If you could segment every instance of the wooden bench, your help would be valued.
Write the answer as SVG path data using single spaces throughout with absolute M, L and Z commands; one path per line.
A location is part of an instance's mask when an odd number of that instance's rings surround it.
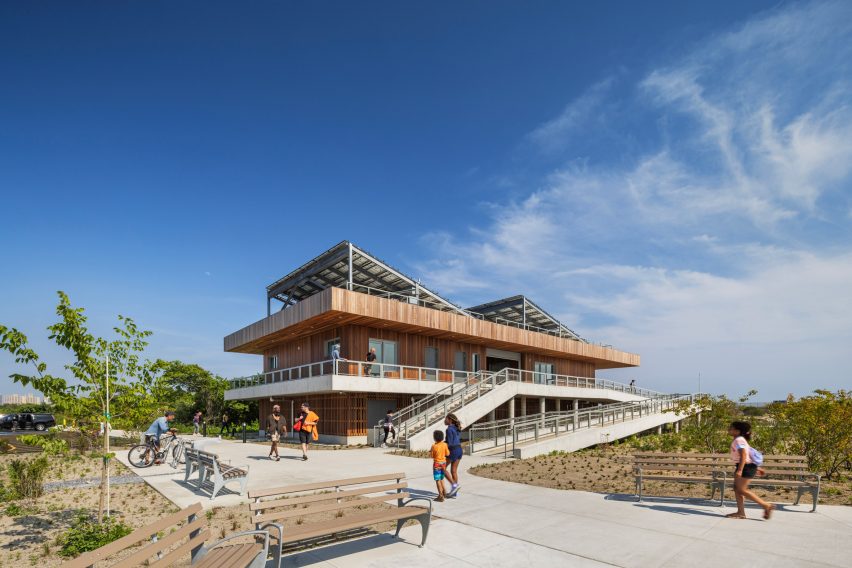
M 676 454 L 638 453 L 633 455 L 633 470 L 635 482 L 635 490 L 638 500 L 642 501 L 644 482 L 649 481 L 659 481 L 692 484 L 708 485 L 713 491 L 711 500 L 717 489 L 724 492 L 724 473 L 712 455 L 682 453 Z
M 272 538 L 277 538 L 278 546 L 274 551 L 277 566 L 281 566 L 284 546 L 367 527 L 384 522 L 397 521 L 395 539 L 407 520 L 414 519 L 421 523 L 422 531 L 421 548 L 426 542 L 432 511 L 431 499 L 412 497 L 408 491 L 404 472 L 302 484 L 249 492 L 250 503 L 249 510 L 257 530 L 274 529 L 270 531 Z M 378 510 L 362 511 L 355 510 L 365 505 L 379 504 L 396 500 L 396 507 Z M 333 519 L 310 523 L 310 517 L 316 513 L 332 513 L 336 515 Z M 416 500 L 427 501 L 429 508 L 407 505 Z
M 188 482 L 192 474 L 197 471 L 198 475 L 196 483 L 199 490 L 201 490 L 203 483 L 211 476 L 214 485 L 210 499 L 214 499 L 220 490 L 229 483 L 236 481 L 240 482 L 240 495 L 245 495 L 248 479 L 249 465 L 234 466 L 221 462 L 216 454 L 201 450 L 187 449 L 185 453 L 185 482 Z
M 725 487 L 734 487 L 734 467 L 729 454 L 673 453 L 637 453 L 632 456 L 637 498 L 641 501 L 644 481 L 659 481 L 707 484 L 712 490 L 710 500 L 714 499 L 717 489 L 720 494 L 720 507 L 724 502 Z M 816 510 L 819 492 L 820 476 L 807 470 L 807 460 L 804 456 L 786 455 L 766 455 L 761 467 L 767 474 L 763 477 L 755 477 L 749 487 L 796 487 L 797 497 L 794 504 L 798 504 L 803 494 L 810 493 L 813 499 L 812 512 Z
M 64 564 L 64 568 L 93 568 L 96 563 L 104 562 L 116 554 L 149 539 L 152 541 L 130 555 L 113 564 L 112 568 L 132 568 L 144 565 L 159 568 L 165 568 L 173 565 L 187 555 L 191 555 L 191 565 L 200 568 L 262 568 L 266 565 L 269 548 L 269 531 L 254 530 L 238 533 L 207 545 L 206 540 L 211 536 L 201 504 L 198 503 L 134 531 L 130 534 L 100 548 L 83 554 Z M 263 542 L 253 542 L 229 544 L 233 539 L 249 536 L 263 536 Z M 183 523 L 181 527 L 161 537 L 171 527 Z

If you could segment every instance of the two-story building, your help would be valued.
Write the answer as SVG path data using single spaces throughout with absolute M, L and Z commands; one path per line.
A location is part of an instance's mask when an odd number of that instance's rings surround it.
M 649 393 L 596 377 L 597 370 L 640 365 L 640 356 L 585 340 L 522 294 L 468 308 L 458 306 L 350 242 L 342 242 L 267 287 L 267 317 L 225 337 L 225 351 L 262 355 L 263 371 L 254 376 L 232 380 L 226 400 L 258 399 L 261 417 L 266 417 L 274 403 L 280 404 L 289 421 L 304 400 L 319 414 L 321 440 L 340 443 L 364 443 L 373 425 L 390 409 L 402 409 L 420 401 L 440 403 L 442 394 L 471 385 L 497 373 L 504 384 L 465 416 L 470 421 L 583 408 L 593 404 L 644 399 Z M 333 346 L 338 345 L 342 360 L 332 361 Z M 366 355 L 375 349 L 376 361 L 367 364 Z

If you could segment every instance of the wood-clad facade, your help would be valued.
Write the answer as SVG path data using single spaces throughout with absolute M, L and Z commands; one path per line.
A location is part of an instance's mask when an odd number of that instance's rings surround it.
M 579 340 L 576 335 L 543 332 L 490 320 L 460 309 L 437 309 L 409 301 L 417 298 L 381 297 L 333 286 L 302 297 L 290 306 L 291 292 L 274 292 L 276 298 L 288 302 L 285 308 L 224 338 L 224 351 L 257 354 L 263 356 L 263 369 L 265 373 L 330 360 L 331 345 L 339 344 L 342 357 L 351 361 L 364 361 L 372 344 L 389 345 L 393 360 L 384 360 L 385 365 L 397 365 L 396 378 L 417 380 L 395 382 L 410 390 L 391 387 L 392 373 L 378 379 L 359 372 L 338 372 L 359 381 L 343 390 L 316 386 L 321 379 L 302 381 L 288 378 L 286 387 L 251 397 L 259 401 L 261 425 L 275 403 L 280 404 L 288 421 L 292 423 L 292 411 L 307 401 L 320 417 L 319 431 L 328 441 L 365 442 L 369 429 L 386 408 L 404 408 L 424 393 L 416 390 L 419 372 L 404 366 L 444 370 L 432 373 L 433 384 L 453 381 L 455 371 L 495 370 L 490 365 L 506 365 L 525 370 L 577 377 L 594 377 L 599 369 L 639 366 L 639 355 Z M 514 399 L 494 409 L 493 418 L 506 418 L 511 404 L 516 416 L 541 412 L 541 403 L 539 398 Z M 569 409 L 571 400 L 561 400 L 556 396 L 544 402 L 546 411 Z M 330 270 L 320 257 L 318 270 Z M 298 282 L 304 282 L 311 277 L 299 274 Z M 333 271 L 343 270 L 339 264 Z

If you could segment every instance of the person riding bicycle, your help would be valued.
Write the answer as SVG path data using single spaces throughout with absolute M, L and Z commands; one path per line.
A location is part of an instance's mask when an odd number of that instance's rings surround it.
M 175 418 L 175 412 L 171 411 L 166 411 L 163 416 L 154 421 L 145 433 L 145 437 L 146 443 L 152 440 L 158 453 L 160 449 L 160 441 L 161 435 L 167 432 L 171 432 L 174 436 L 176 433 L 176 429 L 170 427 L 169 422 L 172 422 Z M 158 464 L 162 463 L 162 460 L 158 460 L 154 463 Z

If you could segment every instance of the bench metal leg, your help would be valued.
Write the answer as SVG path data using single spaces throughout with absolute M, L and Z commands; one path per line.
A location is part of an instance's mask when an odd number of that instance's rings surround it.
M 224 486 L 224 482 L 219 479 L 214 477 L 214 487 L 210 498 L 211 500 L 215 499 L 215 498 L 217 494 Z
M 422 534 L 422 540 L 419 546 L 422 548 L 427 540 L 431 517 L 432 516 L 428 513 L 412 518 L 421 524 Z M 398 538 L 401 530 L 408 519 L 401 519 L 397 521 L 397 527 L 393 538 Z
M 813 500 L 812 505 L 812 512 L 815 511 L 817 506 L 819 493 L 819 485 L 815 486 L 799 486 L 797 489 L 797 498 L 793 505 L 798 505 L 803 494 L 807 492 L 811 494 Z
M 640 476 L 636 478 L 636 485 L 635 492 L 637 496 L 637 501 L 640 502 L 642 501 L 642 492 L 643 488 L 642 484 L 642 480 L 641 476 Z
M 246 491 L 247 485 L 247 476 L 240 478 L 240 496 L 244 496 Z

